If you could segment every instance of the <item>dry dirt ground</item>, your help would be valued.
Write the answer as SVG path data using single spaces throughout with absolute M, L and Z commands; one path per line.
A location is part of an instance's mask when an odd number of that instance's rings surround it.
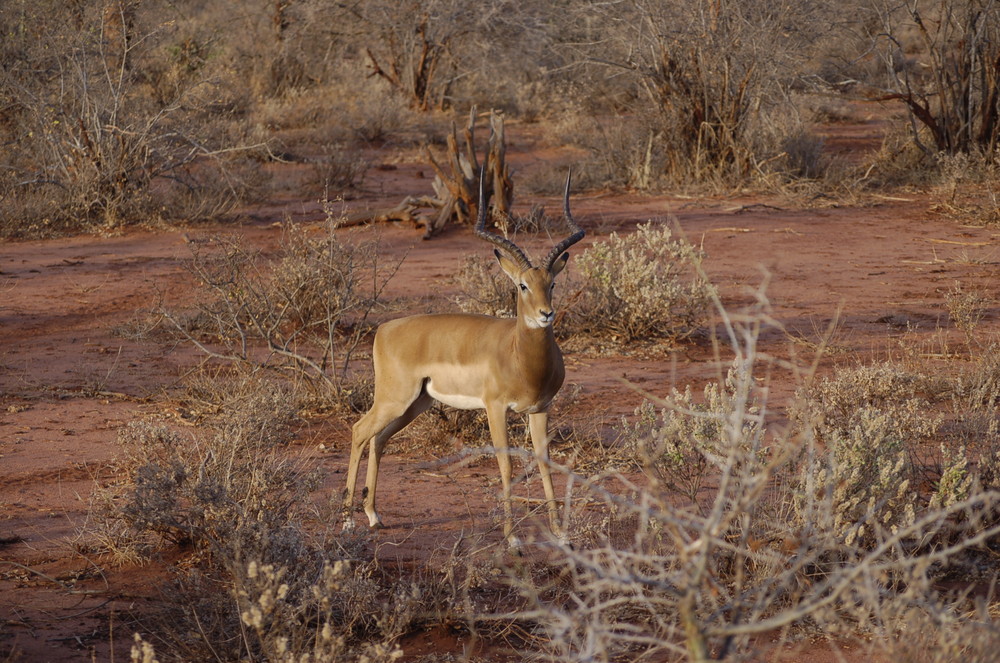
M 198 359 L 188 349 L 127 341 L 114 331 L 162 292 L 179 302 L 194 288 L 181 263 L 190 253 L 186 242 L 237 228 L 227 227 L 132 232 L 110 237 L 85 236 L 7 244 L 0 247 L 0 659 L 15 649 L 24 661 L 127 661 L 131 634 L 121 617 L 152 604 L 164 572 L 158 565 L 118 570 L 80 553 L 94 477 L 111 471 L 117 430 L 129 420 L 162 414 L 164 397 Z M 846 207 L 824 198 L 806 203 L 746 196 L 689 199 L 616 193 L 583 193 L 572 198 L 576 218 L 590 233 L 578 251 L 613 230 L 626 231 L 648 218 L 672 215 L 688 238 L 705 246 L 707 270 L 731 310 L 745 306 L 766 277 L 772 316 L 785 328 L 764 333 L 764 350 L 806 363 L 833 319 L 838 323 L 822 367 L 896 356 L 902 345 L 924 349 L 929 362 L 961 362 L 961 352 L 942 351 L 943 344 L 962 345 L 945 308 L 945 294 L 957 284 L 991 293 L 998 271 L 997 230 L 969 226 L 932 210 L 928 193 L 902 193 Z M 491 530 L 497 487 L 493 463 L 479 463 L 448 475 L 415 469 L 431 456 L 409 443 L 382 464 L 381 515 L 393 527 L 378 534 L 379 553 L 404 561 L 425 558 L 468 531 Z M 610 417 L 630 413 L 642 399 L 622 378 L 656 394 L 692 383 L 696 390 L 719 373 L 707 342 L 692 342 L 660 357 L 607 345 L 599 352 L 569 354 L 567 383 L 582 390 L 574 408 L 599 409 Z M 458 227 L 429 242 L 410 226 L 384 226 L 360 231 L 379 234 L 385 255 L 406 258 L 388 290 L 389 298 L 446 297 L 456 289 L 450 278 L 466 254 L 490 250 Z M 284 198 L 245 212 L 238 228 L 252 244 L 273 248 L 282 232 L 275 222 L 314 223 L 323 218 L 314 193 L 303 195 L 290 184 Z M 429 182 L 413 154 L 378 155 L 358 204 L 394 203 L 407 194 L 426 193 Z M 347 455 L 349 421 L 319 421 L 304 430 L 293 451 L 326 469 L 330 494 L 339 494 Z M 877 143 L 878 125 L 862 122 L 831 129 L 830 150 Z M 508 130 L 513 166 L 545 163 L 514 126 Z M 771 374 L 771 398 L 779 426 L 782 406 L 797 386 L 794 373 Z M 993 306 L 982 324 L 989 331 L 1000 326 L 998 311 Z M 408 656 L 426 650 L 419 639 L 403 644 Z M 526 244 L 536 254 L 548 244 L 540 239 Z M 558 200 L 539 200 L 552 209 Z

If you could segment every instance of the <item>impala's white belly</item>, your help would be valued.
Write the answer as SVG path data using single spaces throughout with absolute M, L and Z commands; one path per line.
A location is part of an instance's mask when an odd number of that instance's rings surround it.
M 429 380 L 425 386 L 426 391 L 430 396 L 444 404 L 460 409 L 485 409 L 484 401 L 480 397 L 457 394 L 449 394 L 440 392 L 435 389 L 432 381 Z

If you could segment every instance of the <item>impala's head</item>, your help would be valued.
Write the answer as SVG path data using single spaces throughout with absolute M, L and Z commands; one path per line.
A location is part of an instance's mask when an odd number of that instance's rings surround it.
M 494 251 L 502 269 L 512 281 L 517 289 L 518 315 L 530 328 L 544 328 L 552 324 L 555 314 L 552 299 L 554 278 L 564 267 L 568 259 L 568 253 L 563 253 L 557 261 L 548 269 L 523 265 L 503 254 L 498 250 Z
M 475 233 L 480 237 L 498 246 L 494 251 L 502 269 L 512 281 L 518 290 L 518 316 L 529 328 L 544 328 L 552 325 L 555 315 L 552 299 L 554 278 L 565 266 L 570 255 L 565 250 L 582 239 L 586 233 L 574 221 L 570 212 L 569 201 L 570 175 L 568 175 L 565 187 L 564 200 L 565 220 L 573 233 L 553 248 L 539 267 L 534 267 L 523 251 L 508 239 L 490 232 L 485 229 L 487 198 L 484 192 L 484 177 L 480 178 L 479 210 Z

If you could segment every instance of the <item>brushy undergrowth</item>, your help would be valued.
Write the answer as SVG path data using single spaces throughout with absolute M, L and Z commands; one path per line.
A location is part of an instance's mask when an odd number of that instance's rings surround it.
M 523 652 L 555 661 L 616 661 L 625 659 L 744 660 L 809 635 L 826 634 L 838 643 L 855 640 L 872 656 L 911 652 L 906 634 L 912 620 L 943 625 L 938 637 L 923 640 L 928 660 L 944 661 L 958 650 L 975 660 L 997 627 L 995 598 L 950 592 L 942 581 L 990 582 L 1000 541 L 1000 446 L 994 400 L 986 395 L 999 372 L 986 351 L 957 376 L 926 375 L 892 363 L 837 369 L 829 376 L 805 381 L 787 424 L 771 428 L 766 375 L 780 360 L 758 348 L 758 340 L 773 322 L 763 293 L 756 305 L 731 317 L 713 297 L 727 335 L 718 346 L 729 371 L 700 390 L 674 390 L 664 399 L 652 399 L 621 427 L 617 449 L 581 444 L 553 456 L 555 471 L 567 480 L 563 516 L 572 543 L 540 535 L 529 540 L 526 558 L 496 556 L 490 543 L 458 541 L 441 562 L 414 576 L 381 567 L 366 540 L 330 530 L 330 505 L 314 491 L 321 479 L 309 465 L 288 460 L 295 410 L 286 391 L 259 380 L 229 384 L 230 398 L 191 435 L 143 422 L 124 430 L 120 480 L 104 487 L 94 521 L 126 562 L 142 560 L 163 546 L 187 546 L 191 565 L 174 580 L 173 596 L 149 636 L 135 645 L 177 660 L 353 660 L 390 661 L 400 657 L 399 637 L 425 624 L 456 624 L 473 633 L 523 632 Z
M 191 433 L 148 421 L 135 421 L 121 430 L 115 478 L 97 489 L 90 527 L 98 548 L 123 564 L 140 564 L 167 550 L 188 551 L 161 594 L 158 611 L 142 617 L 135 651 L 157 656 L 159 660 L 348 661 L 395 661 L 401 654 L 397 639 L 425 622 L 462 622 L 465 618 L 461 601 L 472 589 L 458 570 L 472 558 L 459 558 L 454 549 L 430 570 L 399 577 L 368 556 L 366 539 L 339 532 L 339 523 L 320 492 L 322 476 L 315 464 L 299 459 L 289 445 L 295 432 L 293 402 L 288 391 L 262 379 L 245 379 L 218 385 L 227 394 L 219 411 Z
M 263 370 L 284 376 L 297 385 L 301 385 L 320 406 L 342 406 L 354 411 L 362 410 L 371 395 L 367 377 L 351 372 L 351 360 L 361 341 L 372 331 L 371 315 L 383 305 L 382 293 L 400 263 L 382 264 L 376 240 L 343 239 L 332 218 L 326 232 L 314 236 L 295 226 L 287 226 L 275 257 L 268 259 L 237 236 L 220 236 L 205 244 L 192 243 L 192 257 L 186 266 L 200 288 L 194 309 L 180 312 L 164 306 L 161 312 L 178 336 L 215 361 L 249 373 Z
M 725 346 L 736 356 L 728 373 L 697 397 L 689 389 L 641 407 L 634 424 L 623 427 L 642 466 L 641 479 L 611 471 L 593 477 L 573 477 L 585 497 L 605 503 L 604 519 L 587 530 L 587 542 L 573 547 L 551 541 L 562 557 L 560 586 L 521 576 L 518 583 L 530 614 L 545 631 L 544 655 L 558 661 L 612 661 L 625 659 L 734 660 L 770 656 L 770 641 L 789 642 L 808 633 L 823 633 L 834 639 L 857 638 L 871 655 L 900 653 L 907 648 L 911 616 L 948 626 L 939 639 L 926 639 L 928 660 L 947 660 L 956 650 L 985 661 L 987 633 L 996 633 L 995 596 L 981 602 L 937 584 L 943 578 L 987 581 L 998 572 L 991 556 L 1000 544 L 1000 497 L 992 471 L 996 451 L 995 412 L 979 420 L 983 427 L 964 432 L 987 443 L 988 451 L 974 458 L 950 440 L 946 424 L 980 408 L 961 397 L 954 412 L 946 409 L 957 379 L 928 378 L 889 364 L 843 370 L 800 391 L 794 426 L 768 431 L 768 389 L 758 376 L 777 361 L 756 348 L 760 332 L 771 323 L 763 296 L 756 308 L 731 317 L 720 309 L 728 334 Z

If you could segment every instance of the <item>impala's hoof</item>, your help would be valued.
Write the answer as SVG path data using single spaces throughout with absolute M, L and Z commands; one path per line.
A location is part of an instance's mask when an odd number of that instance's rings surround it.
M 378 530 L 387 529 L 386 525 L 381 522 L 382 521 L 378 521 L 370 525 L 371 530 L 372 529 Z
M 348 532 L 353 531 L 355 527 L 355 524 L 352 518 L 347 517 L 344 522 L 342 526 L 342 532 Z

